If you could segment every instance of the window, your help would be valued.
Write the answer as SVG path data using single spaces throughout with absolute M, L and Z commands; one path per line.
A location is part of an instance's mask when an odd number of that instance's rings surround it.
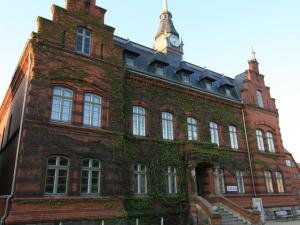
M 284 193 L 284 189 L 283 180 L 282 173 L 280 172 L 276 172 L 275 174 L 276 178 L 277 188 L 279 193 Z
M 232 94 L 231 93 L 231 89 L 227 87 L 225 89 L 225 93 L 227 96 L 231 96 Z
M 140 136 L 145 136 L 145 109 L 141 107 L 135 106 L 133 108 L 133 135 Z
M 216 170 L 215 168 L 215 186 L 216 194 L 221 195 L 221 194 L 225 194 L 226 190 L 225 189 L 224 172 L 224 170 L 222 169 L 217 168 Z
M 273 186 L 272 175 L 270 171 L 265 171 L 265 176 L 266 188 L 268 193 L 273 193 L 274 191 Z
M 197 120 L 191 117 L 189 117 L 187 118 L 188 130 L 188 140 L 192 141 L 194 140 L 198 140 L 198 133 Z
M 256 94 L 257 92 L 257 97 L 258 105 L 260 108 L 264 108 L 263 95 L 261 91 L 257 91 Z
M 243 172 L 239 170 L 236 171 L 236 176 L 238 188 L 238 192 L 241 193 L 245 193 L 244 182 L 243 176 Z
M 177 194 L 177 175 L 176 168 L 174 167 L 168 167 L 168 193 L 171 194 Z
M 48 158 L 47 167 L 46 182 L 45 193 L 48 194 L 58 195 L 62 195 L 67 193 L 68 176 L 69 170 L 69 159 L 64 157 L 56 156 Z
M 275 152 L 275 147 L 274 143 L 273 134 L 271 132 L 267 132 L 266 134 L 268 145 L 269 151 L 271 152 Z
M 292 163 L 291 160 L 286 160 L 286 164 L 288 167 L 292 167 Z
M 156 63 L 158 64 L 155 64 L 155 72 L 157 75 L 161 75 L 161 76 L 165 75 L 165 71 L 164 66 L 163 64 Z
M 219 146 L 220 145 L 219 141 L 218 126 L 216 123 L 212 122 L 210 122 L 210 129 L 211 139 L 211 143 L 216 144 Z
M 236 127 L 233 126 L 229 126 L 229 132 L 230 136 L 231 148 L 237 150 L 238 148 L 238 142 L 237 135 L 237 131 Z
M 182 73 L 182 82 L 189 84 L 190 82 L 190 76 L 188 74 Z
M 102 107 L 102 99 L 100 96 L 93 94 L 85 94 L 84 97 L 84 114 L 83 123 L 85 126 L 100 127 L 101 127 Z
M 91 36 L 91 32 L 89 30 L 79 27 L 77 30 L 76 47 L 76 51 L 80 53 L 84 53 L 85 54 L 90 55 Z
M 134 166 L 135 176 L 134 174 L 135 184 L 135 193 L 140 195 L 147 194 L 147 179 L 146 170 L 146 166 L 142 164 L 138 164 Z
M 263 135 L 261 130 L 256 130 L 257 142 L 258 146 L 258 150 L 261 151 L 265 151 L 264 143 L 263 139 Z
M 99 161 L 94 159 L 86 159 L 82 161 L 81 183 L 81 193 L 84 194 L 99 194 L 100 192 L 100 183 L 101 169 L 101 165 Z
M 135 61 L 136 57 L 132 55 L 128 54 L 126 54 L 125 57 L 125 61 L 126 65 L 131 67 L 135 67 Z
M 206 89 L 211 90 L 212 90 L 212 82 L 208 80 L 207 81 L 206 79 L 205 84 Z
M 62 122 L 69 123 L 71 122 L 72 110 L 73 98 L 73 94 L 72 90 L 66 88 L 58 87 L 54 87 L 53 92 L 52 108 L 51 115 L 51 120 L 56 121 Z
M 173 115 L 171 113 L 163 112 L 162 115 L 162 125 L 163 135 L 163 139 L 168 140 L 174 140 L 173 121 Z

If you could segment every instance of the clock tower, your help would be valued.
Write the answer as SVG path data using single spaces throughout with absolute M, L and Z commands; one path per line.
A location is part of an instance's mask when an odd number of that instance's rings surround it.
M 154 49 L 162 53 L 167 54 L 171 53 L 171 54 L 181 58 L 182 60 L 183 52 L 183 44 L 177 31 L 176 30 L 174 25 L 172 21 L 172 15 L 168 10 L 167 0 L 163 0 L 163 10 L 160 17 L 160 23 L 159 28 L 157 34 L 155 38 L 154 47 Z

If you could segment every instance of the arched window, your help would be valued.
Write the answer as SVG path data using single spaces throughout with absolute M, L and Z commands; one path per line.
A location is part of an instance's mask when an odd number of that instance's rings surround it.
M 267 132 L 266 134 L 268 145 L 269 151 L 271 152 L 275 152 L 275 147 L 274 143 L 273 134 L 271 132 Z
M 231 148 L 235 150 L 239 149 L 238 148 L 238 142 L 237 135 L 237 131 L 236 127 L 232 126 L 229 126 L 229 132 L 230 136 Z
M 174 140 L 173 120 L 173 116 L 172 114 L 167 112 L 163 112 L 162 115 L 162 127 L 163 135 L 163 139 L 168 140 Z
M 72 114 L 73 96 L 73 91 L 69 89 L 61 87 L 54 87 L 53 92 L 52 101 L 51 120 L 56 121 L 68 123 L 71 123 Z
M 133 126 L 132 124 L 133 130 L 133 135 L 140 136 L 145 136 L 145 131 L 146 123 L 145 125 L 146 119 L 146 113 L 144 108 L 138 106 L 134 106 L 133 109 L 133 119 L 132 117 Z
M 256 131 L 257 143 L 259 152 L 260 151 L 265 151 L 263 136 L 263 134 L 261 130 L 257 129 Z
M 197 121 L 196 119 L 192 117 L 188 117 L 187 119 L 188 129 L 188 140 L 192 141 L 197 140 L 198 140 L 198 128 Z
M 219 137 L 218 126 L 216 123 L 212 122 L 210 122 L 210 129 L 211 139 L 211 143 L 216 144 L 219 146 L 220 145 L 219 141 Z
M 77 52 L 85 54 L 90 55 L 91 36 L 91 31 L 90 31 L 87 29 L 80 27 L 77 28 L 76 41 L 76 50 Z
M 284 188 L 283 177 L 281 172 L 276 172 L 275 174 L 276 178 L 277 188 L 279 193 L 283 193 L 285 192 Z
M 273 185 L 272 174 L 270 171 L 265 171 L 265 175 L 266 189 L 268 193 L 273 193 L 274 191 Z
M 99 194 L 100 192 L 100 187 L 101 181 L 100 183 L 101 177 L 101 164 L 98 160 L 94 159 L 84 159 L 83 161 L 82 159 L 81 186 L 81 193 L 84 194 Z
M 99 96 L 94 94 L 88 93 L 87 92 L 84 96 L 84 114 L 83 123 L 85 126 L 100 127 L 101 127 L 102 109 L 102 97 Z
M 55 195 L 60 195 L 67 194 L 68 186 L 69 165 L 69 159 L 65 157 L 59 156 L 53 156 L 48 158 L 47 164 L 46 179 L 45 192 L 46 194 Z

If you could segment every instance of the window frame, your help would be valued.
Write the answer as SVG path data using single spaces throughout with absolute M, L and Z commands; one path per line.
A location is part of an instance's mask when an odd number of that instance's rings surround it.
M 217 144 L 215 145 L 220 146 L 219 128 L 218 124 L 214 122 L 210 122 L 209 125 L 210 130 L 211 142 L 213 144 Z
M 238 193 L 243 194 L 245 193 L 245 189 L 244 178 L 243 171 L 241 170 L 237 170 L 236 173 L 236 178 L 238 189 Z
M 239 148 L 238 137 L 237 131 L 237 127 L 231 125 L 228 127 L 229 131 L 230 141 L 231 149 L 236 150 L 240 149 Z
M 174 139 L 174 115 L 172 113 L 168 112 L 162 112 L 161 114 L 162 120 L 161 118 L 162 124 L 162 138 L 165 140 L 173 141 Z
M 225 172 L 223 168 L 215 168 L 215 193 L 218 195 L 222 195 L 226 194 L 226 190 L 225 177 Z
M 62 156 L 51 156 L 47 158 L 47 163 L 45 181 L 45 185 L 44 194 L 48 196 L 63 196 L 68 194 L 69 189 L 69 185 L 70 165 L 70 160 L 68 157 Z M 58 193 L 58 182 L 60 171 L 66 171 L 66 175 L 65 192 L 63 193 Z M 54 170 L 54 177 L 53 184 L 50 184 L 54 186 L 53 187 L 52 193 L 48 192 L 47 191 L 47 187 L 48 183 L 47 183 L 49 172 L 49 170 Z M 61 159 L 63 159 L 67 160 L 68 163 L 67 166 L 63 166 L 59 163 L 61 163 Z M 49 160 L 55 158 L 55 165 L 49 165 Z
M 90 158 L 86 158 L 81 161 L 81 170 L 80 189 L 80 194 L 83 195 L 100 195 L 101 191 L 101 161 L 97 159 Z M 83 184 L 83 171 L 88 172 L 88 181 L 87 192 L 83 192 L 82 190 Z M 92 192 L 93 184 L 92 185 L 93 177 L 93 172 L 98 172 L 97 193 L 96 192 Z M 83 165 L 85 160 L 88 160 L 89 164 L 88 168 Z M 98 168 L 94 167 L 93 168 L 93 163 L 96 162 L 98 163 Z
M 147 171 L 147 167 L 146 165 L 141 163 L 138 163 L 134 165 L 134 190 L 135 195 L 143 196 L 148 194 L 148 188 Z M 145 191 L 143 194 L 142 189 L 142 176 L 144 176 L 144 185 Z M 142 167 L 144 167 L 144 170 L 142 170 Z M 137 171 L 135 168 L 135 167 L 137 167 Z M 137 175 L 137 179 L 136 181 L 136 177 Z M 137 188 L 136 186 L 137 183 Z
M 73 111 L 74 97 L 74 93 L 72 89 L 66 87 L 60 86 L 54 86 L 52 89 L 52 97 L 51 95 L 52 100 L 51 107 L 50 116 L 50 120 L 53 122 L 57 122 L 61 123 L 70 124 L 72 123 Z M 63 112 L 64 106 L 66 103 L 67 101 L 70 105 L 68 111 L 68 120 L 63 120 L 63 116 L 64 114 Z M 59 108 L 57 112 L 54 112 L 55 105 L 55 101 L 58 101 L 59 105 L 58 108 Z M 55 93 L 56 89 L 58 92 L 59 90 L 60 89 L 61 94 L 59 95 Z M 71 96 L 70 97 L 66 96 L 66 92 L 70 92 Z M 54 118 L 54 113 L 58 114 L 58 119 Z
M 274 139 L 273 133 L 269 131 L 267 133 L 266 131 L 266 135 L 268 146 L 269 153 L 270 152 L 275 153 L 276 151 Z
M 135 68 L 136 66 L 136 59 L 137 57 L 135 55 L 127 53 L 125 53 L 124 56 L 124 61 L 126 66 Z M 131 64 L 128 62 L 133 62 L 133 64 Z
M 132 133 L 134 136 L 145 137 L 146 135 L 146 110 L 144 107 L 138 106 L 137 105 L 132 107 Z
M 282 172 L 278 171 L 276 171 L 275 174 L 277 189 L 278 193 L 285 193 L 284 181 Z
M 176 167 L 170 166 L 169 165 L 167 173 L 168 185 L 168 194 L 171 195 L 176 195 L 178 193 L 177 180 L 177 171 Z M 172 188 L 172 184 L 174 185 Z M 174 189 L 174 193 L 173 191 Z
M 165 65 L 164 65 L 161 63 L 155 63 L 154 68 L 156 76 L 157 75 L 161 76 L 165 76 L 165 71 L 166 73 L 165 69 Z
M 263 92 L 259 90 L 256 90 L 257 104 L 259 108 L 264 108 L 264 105 Z
M 256 133 L 257 145 L 258 149 L 260 152 L 264 152 L 265 151 L 264 140 L 263 135 L 263 131 L 259 129 L 256 129 Z
M 266 192 L 271 194 L 274 193 L 274 187 L 272 173 L 271 171 L 266 171 L 264 172 L 265 182 L 266 188 Z
M 103 105 L 103 97 L 99 95 L 93 93 L 86 92 L 83 96 L 83 117 L 82 122 L 83 126 L 87 127 L 100 128 L 102 127 L 102 123 L 103 123 L 102 119 L 103 111 L 102 109 Z M 94 122 L 94 117 L 96 112 L 94 108 L 99 107 L 98 115 L 99 117 L 98 121 L 98 125 L 93 124 Z M 86 108 L 89 104 L 90 110 L 89 109 L 90 113 L 88 116 L 89 120 L 89 123 L 85 123 L 85 119 L 87 118 L 86 112 L 87 114 Z M 91 101 L 87 101 L 85 97 L 90 96 Z M 94 99 L 96 98 L 99 98 L 99 103 L 96 103 Z
M 198 120 L 196 118 L 189 116 L 187 118 L 187 122 L 188 130 L 187 128 L 188 135 L 187 133 L 188 137 L 188 140 L 191 141 L 197 141 L 199 137 L 198 136 Z
M 90 56 L 91 55 L 91 51 L 92 35 L 92 31 L 89 29 L 84 27 L 79 26 L 76 30 L 76 46 L 75 48 L 77 53 L 78 53 Z M 84 51 L 86 50 L 85 48 L 86 40 L 89 39 L 88 48 L 89 46 L 88 53 Z M 80 47 L 78 41 L 78 36 L 81 36 L 82 42 L 82 43 Z M 83 33 L 81 34 L 79 33 L 79 29 L 82 29 L 83 31 Z M 88 32 L 89 32 L 89 35 L 85 34 Z M 81 49 L 78 48 L 81 47 Z

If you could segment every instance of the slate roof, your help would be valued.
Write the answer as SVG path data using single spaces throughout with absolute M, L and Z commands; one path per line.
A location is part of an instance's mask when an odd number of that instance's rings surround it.
M 135 66 L 131 67 L 127 66 L 131 71 L 137 72 L 142 75 L 143 74 L 150 76 L 170 82 L 182 85 L 192 89 L 197 90 L 238 102 L 241 102 L 241 100 L 239 92 L 241 88 L 242 84 L 242 76 L 236 78 L 239 79 L 233 79 L 213 71 L 207 69 L 184 61 L 172 60 L 173 55 L 166 55 L 162 53 L 156 51 L 152 49 L 131 41 L 114 35 L 114 40 L 115 44 L 125 49 L 125 51 L 134 53 L 136 56 L 135 62 Z M 153 72 L 152 65 L 155 61 L 159 61 L 165 64 L 165 76 L 158 75 Z M 181 70 L 190 72 L 186 73 L 190 76 L 190 83 L 184 83 L 178 73 Z M 212 89 L 206 89 L 205 85 L 201 84 L 202 80 L 207 78 L 213 80 Z M 231 88 L 231 95 L 226 94 L 222 88 L 222 87 L 226 86 Z
M 171 33 L 178 36 L 179 38 L 179 36 L 178 32 L 177 32 L 172 20 L 172 14 L 169 12 L 165 12 L 161 14 L 160 18 L 160 22 L 158 31 L 156 37 L 163 33 L 168 32 L 166 33 Z

